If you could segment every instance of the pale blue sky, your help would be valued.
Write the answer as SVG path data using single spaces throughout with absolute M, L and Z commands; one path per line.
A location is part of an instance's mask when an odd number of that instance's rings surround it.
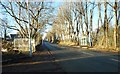
M 97 28 L 98 16 L 98 8 L 97 6 L 94 10 L 93 17 L 93 29 L 95 30 Z M 53 13 L 56 14 L 57 12 L 57 10 L 60 5 L 64 3 L 59 1 L 54 1 L 53 6 L 55 7 L 56 11 Z M 7 19 L 10 25 L 12 25 L 16 24 L 14 21 L 14 20 L 11 16 L 7 15 L 7 18 L 9 19 Z M 102 8 L 102 20 L 104 17 L 104 9 L 103 4 L 101 10 Z M 1 10 L 0 9 L 0 14 L 1 18 L 5 18 L 4 17 L 1 13 Z M 111 24 L 114 24 L 114 21 L 113 23 L 114 19 L 112 19 Z M 90 18 L 89 11 L 88 13 L 88 18 Z M 108 18 L 109 16 L 110 10 L 109 12 L 108 10 Z M 16 33 L 16 31 L 12 31 L 12 33 Z M 111 7 L 108 6 L 109 10 Z M 48 27 L 49 29 L 51 28 L 49 27 Z M 91 8 L 90 6 L 89 8 Z

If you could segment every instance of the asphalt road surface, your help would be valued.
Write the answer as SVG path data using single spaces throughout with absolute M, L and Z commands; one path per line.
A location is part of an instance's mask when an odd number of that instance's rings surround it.
M 56 62 L 54 62 L 54 59 L 52 55 L 51 57 L 51 55 L 48 51 L 45 46 L 40 47 L 42 46 L 38 47 L 36 48 L 38 48 L 36 52 L 34 53 L 33 54 L 31 58 L 27 57 L 23 59 L 11 61 L 7 62 L 9 63 L 2 64 L 2 73 L 8 74 L 8 72 L 12 72 L 14 74 L 14 73 L 18 73 L 25 72 L 25 74 L 27 73 L 31 73 L 31 72 L 35 74 L 38 72 L 38 73 L 41 72 L 64 72 Z
M 118 55 L 118 53 L 103 52 L 95 51 L 85 49 L 77 48 L 79 47 L 74 47 L 62 46 L 54 44 L 51 44 L 47 42 L 45 42 L 44 41 L 43 46 L 46 46 L 49 50 L 55 59 L 55 62 L 59 63 L 60 67 L 66 72 L 120 72 L 120 67 L 119 65 L 120 61 L 119 59 L 120 55 Z
M 82 49 L 78 47 L 61 46 L 56 44 L 52 44 L 47 42 L 43 42 L 41 50 L 42 49 L 44 49 L 44 51 L 37 51 L 34 53 L 32 58 L 24 59 L 18 62 L 10 64 L 4 65 L 2 67 L 2 71 L 5 72 L 45 72 L 43 71 L 52 72 L 118 72 L 120 68 L 119 63 L 120 63 L 119 56 L 117 53 L 104 52 L 94 51 L 86 49 Z

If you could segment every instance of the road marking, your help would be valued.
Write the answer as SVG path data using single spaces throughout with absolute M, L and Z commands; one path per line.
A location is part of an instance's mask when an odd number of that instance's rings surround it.
M 71 60 L 79 60 L 85 58 L 90 58 L 92 56 L 86 56 L 88 57 L 82 56 L 84 57 L 77 57 L 67 58 L 59 59 L 55 59 L 55 62 L 61 62 Z
M 120 62 L 120 60 L 116 59 L 110 59 L 117 62 Z
M 51 63 L 53 61 L 49 60 L 51 61 L 39 61 L 33 62 L 35 61 L 31 62 L 27 62 L 23 63 L 25 62 L 21 63 L 16 63 L 7 65 L 3 65 L 3 67 L 14 66 L 26 65 L 30 65 L 41 64 L 47 63 Z
M 87 54 L 93 56 L 94 54 L 89 53 L 85 52 L 81 52 L 84 54 Z

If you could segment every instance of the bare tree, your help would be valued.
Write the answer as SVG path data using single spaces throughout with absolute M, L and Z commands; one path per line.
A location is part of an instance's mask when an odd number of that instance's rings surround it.
M 78 30 L 79 24 L 79 15 L 77 11 L 76 11 L 79 4 L 80 3 L 75 3 L 75 1 L 72 5 L 73 18 L 74 16 L 73 21 L 74 29 L 75 29 L 73 38 L 77 43 L 78 41 L 79 35 L 78 37 L 79 33 L 79 28 Z
M 58 17 L 57 15 L 58 20 L 57 21 L 59 22 L 59 26 L 60 24 L 63 30 L 60 32 L 62 32 L 61 35 L 62 33 L 61 37 L 62 36 L 66 35 L 63 33 L 66 33 L 69 37 L 68 37 L 70 41 L 70 38 L 72 36 L 73 30 L 72 21 L 71 10 L 69 6 L 71 5 L 68 4 L 67 6 L 66 3 L 65 3 L 61 6 L 60 7 L 58 13 Z M 65 32 L 65 30 L 66 30 L 66 31 Z M 68 33 L 67 34 L 67 32 L 68 32 Z
M 117 11 L 118 9 L 118 5 L 116 1 L 114 4 L 114 6 L 115 18 L 115 23 L 114 34 L 114 38 L 115 50 L 117 48 L 117 44 L 118 36 L 118 21 L 117 17 L 118 15 Z
M 115 19 L 114 28 L 114 47 L 116 50 L 117 46 L 118 41 L 117 43 L 118 39 L 118 27 L 119 17 L 118 10 L 120 7 L 118 5 L 119 1 L 118 3 L 117 0 L 115 0 L 114 5 L 113 5 L 108 2 L 106 3 L 108 4 L 112 7 L 114 11 L 113 10 Z M 118 17 L 118 18 L 117 19 L 117 17 Z
M 107 4 L 108 3 L 104 2 L 104 36 L 105 44 L 105 48 L 108 48 L 108 26 L 107 13 Z
M 85 14 L 85 18 L 84 19 L 86 27 L 86 33 L 87 37 L 89 33 L 88 30 L 88 2 L 86 0 L 85 7 L 86 8 L 85 11 L 86 9 Z
M 13 30 L 17 30 L 21 36 L 22 37 L 28 37 L 28 18 L 30 19 L 30 26 L 31 32 L 31 36 L 33 39 L 36 38 L 38 30 L 41 30 L 44 26 L 47 22 L 48 23 L 50 17 L 51 16 L 52 16 L 51 12 L 52 13 L 54 8 L 50 5 L 52 4 L 48 2 L 29 2 L 29 6 L 27 8 L 27 3 L 25 2 L 8 2 L 8 6 L 6 3 L 2 2 L 0 2 L 0 4 L 9 15 L 14 18 L 15 22 L 18 24 L 14 26 L 13 26 L 8 25 L 7 27 L 13 29 Z M 28 17 L 28 10 L 30 11 L 30 17 Z M 46 21 L 47 19 L 48 21 Z
M 94 1 L 93 3 L 90 4 L 92 4 L 92 8 L 90 10 L 90 33 L 89 31 L 90 37 L 90 45 L 91 47 L 93 43 L 92 39 L 93 40 L 92 32 L 93 32 L 92 26 L 93 22 L 92 24 L 93 18 L 93 13 L 94 9 L 97 5 L 96 6 Z M 99 26 L 98 27 L 99 29 Z M 96 37 L 97 37 L 97 36 L 96 35 Z
M 2 20 L 4 19 L 0 19 L 0 23 L 1 21 L 0 25 L 1 29 L 1 33 L 5 34 L 4 35 L 4 40 L 6 40 L 7 32 L 7 26 L 6 28 L 7 23 L 6 19 Z

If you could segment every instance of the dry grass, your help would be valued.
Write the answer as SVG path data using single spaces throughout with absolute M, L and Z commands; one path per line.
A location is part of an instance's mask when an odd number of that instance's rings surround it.
M 119 52 L 120 48 L 120 47 L 116 49 L 113 47 L 104 48 L 106 47 L 104 46 L 95 46 L 91 48 L 88 49 L 91 50 L 92 50 L 104 52 Z M 69 46 L 78 46 L 77 43 L 69 41 L 60 41 L 59 45 L 60 43 L 60 45 Z
M 116 49 L 114 47 L 110 47 L 106 48 L 103 46 L 93 46 L 95 47 L 91 48 L 90 49 L 98 51 L 107 52 L 119 52 L 120 51 L 120 47 Z
M 71 46 L 76 46 L 77 44 L 77 43 L 69 41 L 60 41 L 59 45 L 60 43 L 60 45 Z
M 114 47 L 110 46 L 107 48 L 105 48 L 104 44 L 103 46 L 95 45 L 94 47 L 90 47 L 89 50 L 92 50 L 104 52 L 120 52 L 120 47 L 116 49 Z M 60 41 L 59 45 L 70 46 L 78 46 L 77 43 L 69 41 Z

